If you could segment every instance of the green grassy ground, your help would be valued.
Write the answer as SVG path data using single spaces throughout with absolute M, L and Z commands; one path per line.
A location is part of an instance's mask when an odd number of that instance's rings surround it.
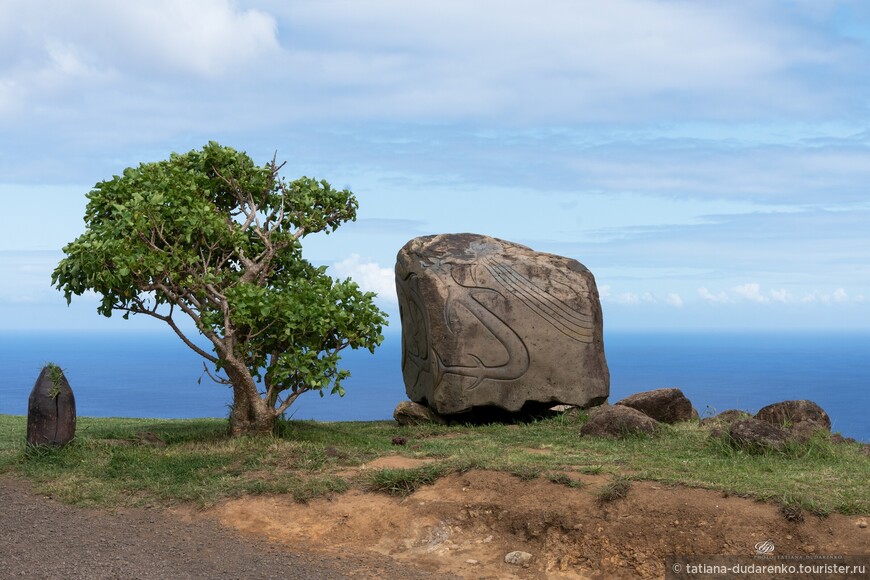
M 206 505 L 241 494 L 288 493 L 301 501 L 354 486 L 402 494 L 451 472 L 475 469 L 502 470 L 527 479 L 542 477 L 570 486 L 569 473 L 605 473 L 621 480 L 648 480 L 714 489 L 794 506 L 816 513 L 870 514 L 870 461 L 857 444 L 833 444 L 823 436 L 776 453 L 757 455 L 738 451 L 719 440 L 710 440 L 707 431 L 694 422 L 665 428 L 658 437 L 604 440 L 579 437 L 582 420 L 559 417 L 518 425 L 400 427 L 392 422 L 329 423 L 293 421 L 281 423 L 277 437 L 230 439 L 225 419 L 173 420 L 79 418 L 76 441 L 62 449 L 28 449 L 25 445 L 25 417 L 0 415 L 0 471 L 31 478 L 39 491 L 73 504 L 125 506 L 157 505 L 190 502 Z M 347 477 L 350 468 L 392 453 L 435 461 L 410 470 L 366 470 L 365 475 Z M 152 432 L 167 445 L 147 446 L 136 437 L 139 432 Z M 406 445 L 393 445 L 394 436 L 406 439 Z

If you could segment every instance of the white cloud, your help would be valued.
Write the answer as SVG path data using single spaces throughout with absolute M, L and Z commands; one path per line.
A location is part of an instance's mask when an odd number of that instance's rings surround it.
M 364 291 L 377 293 L 379 298 L 383 301 L 390 304 L 398 304 L 397 300 L 394 271 L 390 268 L 381 267 L 378 263 L 371 261 L 365 261 L 357 254 L 353 254 L 345 259 L 332 265 L 333 274 L 340 278 L 352 278 Z
M 684 303 L 682 298 L 679 294 L 675 293 L 668 293 L 665 299 L 666 303 L 677 308 L 681 308 Z
M 786 303 L 793 302 L 793 298 L 791 294 L 785 289 L 778 290 L 770 290 L 770 299 L 775 302 Z
M 806 304 L 819 303 L 823 304 L 846 303 L 860 303 L 864 301 L 864 296 L 858 295 L 853 297 L 848 294 L 844 288 L 838 288 L 831 292 L 825 292 L 817 291 L 806 293 L 799 298 L 785 288 L 764 291 L 759 283 L 751 282 L 733 287 L 733 295 L 723 291 L 713 295 L 707 288 L 698 288 L 699 295 L 707 301 L 717 303 L 733 303 L 741 300 L 761 304 Z
M 698 288 L 699 295 L 705 300 L 709 302 L 716 303 L 724 303 L 731 302 L 730 298 L 726 294 L 725 292 L 721 292 L 714 294 L 705 287 Z
M 600 288 L 599 294 L 602 302 L 617 304 L 622 305 L 635 306 L 643 304 L 656 304 L 663 303 L 678 308 L 683 306 L 683 301 L 681 296 L 676 293 L 668 293 L 663 296 L 649 292 L 623 292 L 614 295 L 610 291 L 610 285 L 605 285 Z
M 756 283 L 749 283 L 737 286 L 733 290 L 740 296 L 750 301 L 761 303 L 768 302 L 769 298 L 761 293 L 760 288 L 760 284 Z
M 841 95 L 804 81 L 795 71 L 829 70 L 839 62 L 851 66 L 849 44 L 823 37 L 817 27 L 783 8 L 776 10 L 756 2 L 698 3 L 637 0 L 586 1 L 552 0 L 544 4 L 530 0 L 443 0 L 436 2 L 318 0 L 288 4 L 273 1 L 270 8 L 288 30 L 287 50 L 292 71 L 313 86 L 337 89 L 318 105 L 357 115 L 483 117 L 539 118 L 601 121 L 635 119 L 668 111 L 682 116 L 728 118 L 754 114 L 758 108 L 778 113 L 819 109 Z
M 800 302 L 807 303 L 813 303 L 817 302 L 825 304 L 852 302 L 860 303 L 864 301 L 863 296 L 858 296 L 851 298 L 843 288 L 838 288 L 831 293 L 821 292 L 818 291 L 804 295 Z
M 138 60 L 151 66 L 178 70 L 201 76 L 211 77 L 255 63 L 258 57 L 277 50 L 276 23 L 273 17 L 259 10 L 240 10 L 229 0 L 153 0 L 149 2 L 117 2 L 113 0 L 90 0 L 91 16 L 96 19 L 95 26 L 105 26 L 111 29 L 111 43 Z
M 213 79 L 234 72 L 233 82 L 241 82 L 247 69 L 263 69 L 263 56 L 278 53 L 277 24 L 272 16 L 256 10 L 240 10 L 229 0 L 150 0 L 146 2 L 116 2 L 112 0 L 86 0 L 58 3 L 41 0 L 4 0 L 7 19 L 0 13 L 0 80 L 0 118 L 9 117 L 32 101 L 50 102 L 53 95 L 76 96 L 104 85 L 122 86 L 122 82 L 137 84 L 144 80 L 150 91 L 164 79 L 179 81 L 179 75 L 188 83 L 196 77 Z M 138 92 L 123 95 L 134 101 L 142 97 Z

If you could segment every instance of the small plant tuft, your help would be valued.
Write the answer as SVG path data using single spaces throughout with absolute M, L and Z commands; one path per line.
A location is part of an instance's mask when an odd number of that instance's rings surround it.
M 49 391 L 48 396 L 53 399 L 56 399 L 60 393 L 60 388 L 63 384 L 64 376 L 64 370 L 58 365 L 52 362 L 47 362 L 44 366 L 48 371 L 48 377 L 53 386 Z
M 513 475 L 525 481 L 531 481 L 537 479 L 540 474 L 540 471 L 538 467 L 531 465 L 515 465 L 509 467 L 507 471 Z
M 547 476 L 550 482 L 562 485 L 572 488 L 579 488 L 585 485 L 582 481 L 575 480 L 566 474 L 561 472 L 557 472 L 555 473 L 549 473 Z
M 431 484 L 444 475 L 446 471 L 441 465 L 426 465 L 410 469 L 382 469 L 374 471 L 368 476 L 365 485 L 366 489 L 396 496 L 408 496 L 423 485 Z
M 623 477 L 617 477 L 603 487 L 597 494 L 597 499 L 599 503 L 607 503 L 626 498 L 632 482 L 628 479 Z

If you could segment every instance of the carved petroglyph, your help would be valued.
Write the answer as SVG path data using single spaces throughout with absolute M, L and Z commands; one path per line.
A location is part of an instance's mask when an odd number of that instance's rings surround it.
M 508 323 L 488 308 L 478 297 L 487 294 L 495 295 L 504 300 L 504 296 L 491 288 L 464 285 L 453 276 L 451 271 L 451 277 L 457 285 L 449 289 L 448 296 L 444 311 L 444 318 L 448 329 L 453 331 L 451 320 L 454 309 L 460 305 L 491 333 L 506 351 L 508 359 L 505 363 L 496 365 L 486 365 L 475 352 L 468 352 L 467 356 L 475 361 L 475 365 L 465 366 L 445 363 L 441 355 L 434 349 L 437 365 L 435 380 L 436 387 L 444 374 L 450 374 L 475 378 L 474 383 L 466 387 L 469 391 L 475 388 L 485 379 L 498 380 L 513 380 L 522 376 L 529 367 L 529 355 L 527 347 L 519 336 Z
M 429 372 L 431 366 L 429 354 L 428 329 L 424 306 L 418 290 L 418 282 L 416 274 L 410 273 L 397 284 L 401 320 L 407 320 L 408 331 L 402 333 L 402 371 L 405 382 L 415 385 L 419 385 L 422 373 Z
M 427 236 L 409 241 L 397 256 L 396 277 L 402 323 L 403 343 L 402 369 L 407 391 L 411 400 L 424 403 L 440 414 L 462 413 L 477 406 L 496 406 L 514 412 L 528 402 L 582 404 L 608 396 L 609 376 L 603 352 L 600 309 L 593 275 L 581 264 L 568 258 L 535 252 L 523 246 L 474 234 Z
M 574 309 L 561 300 L 553 296 L 537 286 L 530 280 L 509 266 L 488 257 L 483 259 L 484 265 L 496 281 L 544 320 L 569 338 L 582 342 L 588 343 L 592 341 L 593 331 L 591 310 L 587 308 L 589 314 Z

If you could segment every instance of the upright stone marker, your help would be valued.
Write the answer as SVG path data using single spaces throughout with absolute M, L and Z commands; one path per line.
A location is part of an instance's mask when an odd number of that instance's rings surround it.
M 49 364 L 43 368 L 29 396 L 27 430 L 26 438 L 28 445 L 46 445 L 63 446 L 75 437 L 76 421 L 75 401 L 72 390 L 62 370 L 57 365 Z
M 521 245 L 476 234 L 446 234 L 412 239 L 397 255 L 396 276 L 403 336 L 402 370 L 408 397 L 444 415 L 468 412 L 477 407 L 497 407 L 514 413 L 528 403 L 575 405 L 585 407 L 603 402 L 609 395 L 609 373 L 603 349 L 601 309 L 593 274 L 576 260 L 534 251 Z

